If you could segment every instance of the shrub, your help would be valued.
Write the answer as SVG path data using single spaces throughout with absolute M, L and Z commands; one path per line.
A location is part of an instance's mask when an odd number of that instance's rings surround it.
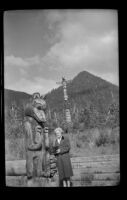
M 77 140 L 76 143 L 76 147 L 81 148 L 82 146 L 82 145 L 81 141 Z
M 119 135 L 120 137 L 119 132 L 118 126 L 117 128 L 114 128 L 111 133 L 111 144 L 114 144 L 119 143 Z
M 84 123 L 79 123 L 79 131 L 83 132 L 84 130 Z
M 104 146 L 109 143 L 110 143 L 110 138 L 106 132 L 103 131 L 105 130 L 101 131 L 99 136 L 100 137 L 96 138 L 95 143 L 97 147 L 98 145 L 98 147 L 102 145 Z
M 79 129 L 79 124 L 76 120 L 73 124 L 73 128 L 74 130 L 77 129 L 75 130 Z

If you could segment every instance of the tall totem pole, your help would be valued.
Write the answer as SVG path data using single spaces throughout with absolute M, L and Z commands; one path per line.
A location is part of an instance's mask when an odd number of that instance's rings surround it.
M 27 182 L 27 187 L 32 186 L 35 184 L 38 177 L 44 177 L 48 178 L 53 176 L 56 170 L 55 171 L 51 170 L 54 168 L 51 166 L 50 159 L 51 161 L 50 154 L 50 149 L 48 131 L 46 116 L 46 109 L 47 105 L 43 95 L 41 97 L 39 93 L 34 93 L 30 102 L 27 103 L 25 109 L 24 128 L 26 157 L 26 162 Z M 52 159 L 52 164 L 54 161 L 52 157 Z
M 65 110 L 64 108 L 65 114 L 65 120 L 67 128 L 67 131 L 70 131 L 71 129 L 72 123 L 70 111 L 68 98 L 67 89 L 67 82 L 69 81 L 65 81 L 67 80 L 63 77 L 62 76 L 62 81 L 61 82 L 57 82 L 57 84 L 61 84 L 63 87 L 64 101 L 64 106 Z

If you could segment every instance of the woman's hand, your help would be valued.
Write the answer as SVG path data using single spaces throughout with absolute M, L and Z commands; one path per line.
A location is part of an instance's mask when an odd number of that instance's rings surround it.
M 56 153 L 60 153 L 60 149 L 58 149 L 57 148 Z

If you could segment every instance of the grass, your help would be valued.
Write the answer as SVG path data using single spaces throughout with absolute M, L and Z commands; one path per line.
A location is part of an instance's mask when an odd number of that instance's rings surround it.
M 5 154 L 6 152 L 5 159 L 8 160 L 25 159 L 25 151 L 24 142 L 24 138 L 19 138 L 15 139 L 11 138 L 13 139 L 6 139 L 5 142 Z
M 96 128 L 97 129 L 90 129 L 83 132 L 79 132 L 78 134 L 73 134 L 75 135 L 70 136 L 71 147 L 71 151 L 70 152 L 71 156 L 86 156 L 103 155 L 118 154 L 119 152 L 119 130 L 118 128 L 114 130 L 108 129 L 107 128 L 105 129 L 100 130 Z M 99 146 L 98 144 L 99 142 Z
M 118 154 L 119 152 L 119 130 L 118 128 L 114 130 L 108 129 L 102 129 L 100 130 L 96 128 L 97 129 L 91 129 L 80 132 L 73 134 L 71 134 L 69 135 L 71 147 L 70 153 L 71 157 L 76 156 L 90 156 L 103 155 Z M 21 159 L 25 159 L 25 153 L 24 142 L 24 138 L 19 138 L 13 139 L 15 138 L 5 139 L 5 144 L 6 160 L 12 160 Z M 54 138 L 55 140 L 53 133 L 52 135 L 51 133 L 50 138 L 51 143 L 53 143 Z

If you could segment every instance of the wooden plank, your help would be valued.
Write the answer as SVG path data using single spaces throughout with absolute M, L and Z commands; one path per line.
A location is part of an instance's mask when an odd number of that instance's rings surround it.
M 86 163 L 88 164 L 81 163 L 73 164 L 72 162 L 72 166 L 75 170 L 75 168 L 81 169 L 82 168 L 98 168 L 96 167 L 101 168 L 111 168 L 116 167 L 120 168 L 120 166 L 119 162 L 113 163 L 115 162 L 107 163 L 109 162 L 105 163 Z
M 96 162 L 90 163 L 82 163 L 84 162 L 80 163 L 76 162 L 78 163 L 72 163 L 72 167 L 75 168 L 79 168 L 92 167 L 96 167 L 96 166 L 100 167 L 101 166 L 106 167 L 113 166 L 111 167 L 118 166 L 121 164 L 118 162 L 104 162 L 94 163 Z
M 119 157 L 121 155 L 119 154 L 111 154 L 107 155 L 98 155 L 94 156 L 96 155 L 90 156 L 73 156 L 73 158 L 103 158 L 110 157 L 108 158 L 113 157 Z
M 108 157 L 102 158 L 104 157 L 94 158 L 89 157 L 91 158 L 83 157 L 79 157 L 81 158 L 78 157 L 76 158 L 71 158 L 71 161 L 74 162 L 94 162 L 107 161 L 118 161 L 121 159 L 118 157 Z
M 97 160 L 93 159 L 94 160 L 90 159 L 89 160 L 85 159 L 75 159 L 71 158 L 71 161 L 74 162 L 95 162 L 108 161 L 106 162 L 111 161 L 120 161 L 120 159 L 119 158 L 115 158 L 113 159 L 114 158 L 110 159 L 105 159 L 107 158 L 103 159 L 95 159 Z
M 88 173 L 84 173 L 86 174 L 78 173 L 80 174 L 75 174 L 72 178 L 72 180 L 75 180 L 73 181 L 78 180 L 84 180 L 82 179 L 86 180 L 84 179 L 88 180 L 86 179 L 99 180 L 119 180 L 120 178 L 120 173 L 103 173 L 105 174 L 101 173 L 100 174 L 90 173 L 92 174 Z
M 76 161 L 83 160 L 81 161 L 86 160 L 86 161 L 93 160 L 91 161 L 97 160 L 95 161 L 99 160 L 103 160 L 107 159 L 105 160 L 115 159 L 119 159 L 120 157 L 120 155 L 119 154 L 116 154 L 112 155 L 104 155 L 96 156 L 82 157 L 77 156 L 79 157 L 73 157 L 71 158 L 73 161 L 78 160 Z
M 84 160 L 78 160 L 80 159 L 76 160 L 71 159 L 71 162 L 74 163 L 92 163 L 90 162 L 94 163 L 105 162 L 120 162 L 120 160 L 118 159 L 113 159 L 107 160 L 107 159 L 93 160 L 86 160 L 82 159 Z
M 115 166 L 117 167 L 107 167 L 109 168 L 105 167 L 97 167 L 85 168 L 81 168 L 77 169 L 79 168 L 74 168 L 73 170 L 74 174 L 79 173 L 109 173 L 120 172 L 119 167 Z
M 102 181 L 98 180 L 100 181 L 85 182 L 77 181 L 73 181 L 72 183 L 74 188 L 75 187 L 86 187 L 101 186 L 115 186 L 119 184 L 119 182 L 115 180 L 108 181 L 110 180 L 104 181 L 106 180 Z
M 15 166 L 16 169 L 16 167 L 20 168 L 20 166 L 25 166 L 26 164 L 26 160 L 16 160 L 14 161 L 6 161 L 6 165 L 8 168 L 8 166 L 12 167 L 10 166 Z M 111 160 L 110 161 L 104 160 L 99 161 L 95 162 L 89 161 L 93 163 L 92 164 L 96 163 L 94 164 L 98 163 L 96 164 L 101 164 L 110 163 L 108 164 L 113 163 L 119 163 L 119 160 L 113 160 L 115 161 Z M 87 162 L 83 161 L 85 160 L 80 161 L 82 160 L 78 161 L 73 161 L 72 159 L 72 164 L 75 165 L 79 164 L 77 163 L 81 164 L 85 164 L 84 165 L 89 163 Z M 91 164 L 90 162 L 89 164 Z

